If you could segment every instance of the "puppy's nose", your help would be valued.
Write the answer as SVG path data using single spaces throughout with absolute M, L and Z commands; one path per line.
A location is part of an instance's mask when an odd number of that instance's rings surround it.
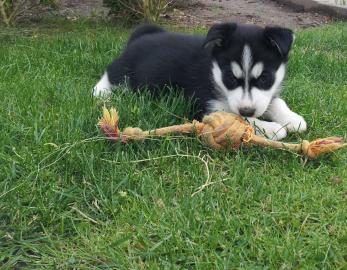
M 239 107 L 239 112 L 241 116 L 250 117 L 252 117 L 254 115 L 255 111 L 255 109 L 248 107 L 241 107 L 240 109 Z

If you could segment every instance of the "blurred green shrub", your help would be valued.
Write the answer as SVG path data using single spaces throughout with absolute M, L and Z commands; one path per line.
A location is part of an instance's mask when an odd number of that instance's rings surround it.
M 37 10 L 37 8 L 41 5 L 49 5 L 56 6 L 58 0 L 0 0 L 0 20 L 7 26 L 13 26 L 18 20 L 24 16 L 25 16 L 30 12 Z

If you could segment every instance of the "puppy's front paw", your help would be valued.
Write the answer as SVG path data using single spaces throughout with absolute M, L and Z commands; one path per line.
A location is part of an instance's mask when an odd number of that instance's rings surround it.
M 95 86 L 93 89 L 93 96 L 96 97 L 104 98 L 110 96 L 112 92 L 112 85 L 110 81 L 109 80 L 107 72 L 106 71 L 100 80 Z
M 303 117 L 293 112 L 294 113 L 289 114 L 285 119 L 283 119 L 281 124 L 286 128 L 288 132 L 303 132 L 307 130 L 307 124 Z
M 287 136 L 287 132 L 285 128 L 280 124 L 275 122 L 269 122 L 256 119 L 248 119 L 248 120 L 255 128 L 256 134 L 261 135 L 273 140 L 280 140 L 286 137 Z
M 93 96 L 99 98 L 105 98 L 111 95 L 112 93 L 112 91 L 110 89 L 98 87 L 98 85 L 96 85 L 93 89 Z
M 279 124 L 275 122 L 264 122 L 267 124 L 262 126 L 262 127 L 263 128 L 256 132 L 266 136 L 266 137 L 271 139 L 274 140 L 280 140 L 286 137 L 287 135 L 287 133 L 285 129 Z

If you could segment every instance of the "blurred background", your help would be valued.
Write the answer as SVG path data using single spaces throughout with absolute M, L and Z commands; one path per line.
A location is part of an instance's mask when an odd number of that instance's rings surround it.
M 0 13 L 2 24 L 8 26 L 29 21 L 35 23 L 51 18 L 65 18 L 69 20 L 86 19 L 104 20 L 124 24 L 134 24 L 143 21 L 195 26 L 207 26 L 217 22 L 226 21 L 232 21 L 264 25 L 269 24 L 280 25 L 295 28 L 300 28 L 325 24 L 336 18 L 347 18 L 347 5 L 346 0 L 0 0 Z

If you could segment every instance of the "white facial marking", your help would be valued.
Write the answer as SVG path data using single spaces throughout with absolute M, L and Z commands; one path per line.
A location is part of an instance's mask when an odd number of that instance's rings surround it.
M 246 91 L 248 92 L 243 91 L 241 101 L 239 103 L 239 108 L 245 108 L 245 107 L 249 108 L 253 108 L 254 107 L 253 105 L 253 101 L 252 103 L 253 95 L 252 97 L 249 91 Z
M 245 82 L 245 89 L 243 89 L 247 92 L 249 88 L 249 74 L 250 68 L 252 64 L 252 53 L 250 47 L 247 45 L 245 45 L 243 50 L 242 59 L 242 66 L 244 74 Z
M 228 112 L 230 111 L 228 102 L 226 101 L 228 100 L 218 100 L 215 99 L 208 101 L 208 112 L 223 111 Z
M 279 92 L 281 88 L 280 87 L 285 75 L 285 64 L 281 64 L 275 74 L 275 80 L 272 86 L 269 90 L 261 90 L 255 87 L 251 89 L 253 105 L 254 106 L 252 107 L 256 109 L 255 113 L 255 117 L 258 117 L 264 114 L 264 113 L 267 109 L 273 97 Z
M 107 72 L 105 72 L 100 80 L 95 86 L 93 89 L 93 95 L 96 97 L 105 97 L 109 96 L 112 93 L 111 88 L 112 90 L 112 85 L 109 80 Z
M 226 86 L 224 84 L 222 78 L 222 72 L 217 62 L 215 61 L 213 61 L 213 64 L 212 73 L 215 83 L 215 84 L 217 87 L 217 89 L 222 95 L 227 96 L 228 92 L 228 90 Z
M 262 73 L 264 68 L 263 63 L 259 62 L 258 63 L 254 65 L 251 71 L 251 75 L 252 77 L 257 79 Z
M 248 70 L 250 69 L 252 62 L 252 53 L 250 47 L 247 45 L 245 45 L 243 50 L 242 59 L 242 65 L 244 72 L 250 71 Z
M 239 79 L 243 77 L 244 75 L 242 70 L 238 63 L 233 61 L 231 64 L 231 68 L 232 72 L 237 79 Z
M 226 111 L 231 112 L 238 114 L 238 109 L 236 105 L 235 107 L 234 101 L 235 103 L 234 99 L 239 96 L 242 96 L 243 92 L 242 88 L 240 87 L 237 88 L 231 91 L 224 85 L 222 78 L 222 72 L 217 62 L 213 61 L 212 71 L 212 75 L 214 80 L 215 87 L 216 89 L 219 93 L 226 101 L 220 99 L 220 103 L 212 102 L 211 101 L 209 110 L 213 111 L 219 108 L 219 107 Z M 228 106 L 225 105 L 227 104 Z
M 246 107 L 255 108 L 255 113 L 254 117 L 258 117 L 264 114 L 268 107 L 273 97 L 280 91 L 280 87 L 285 75 L 285 64 L 280 65 L 278 69 L 275 74 L 275 80 L 272 86 L 269 90 L 261 90 L 255 87 L 253 87 L 250 91 L 245 91 L 242 86 L 238 87 L 235 89 L 228 89 L 223 82 L 221 69 L 216 61 L 213 61 L 212 72 L 214 82 L 216 90 L 217 90 L 222 98 L 218 99 L 218 101 L 211 101 L 209 110 L 213 111 L 218 110 L 223 110 L 234 113 L 239 114 L 239 108 Z M 245 55 L 248 55 L 247 51 Z M 249 96 L 251 92 L 252 96 Z

